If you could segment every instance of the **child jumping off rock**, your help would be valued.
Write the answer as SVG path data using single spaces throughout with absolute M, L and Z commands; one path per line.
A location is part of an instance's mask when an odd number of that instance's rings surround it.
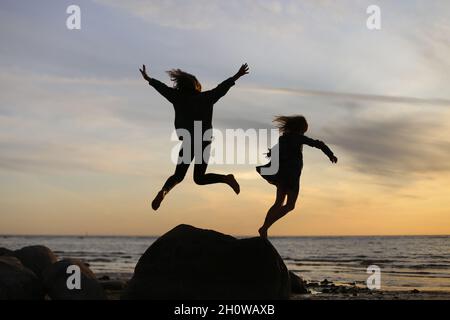
M 274 151 L 278 152 L 279 166 L 276 174 L 267 174 L 263 171 L 272 165 L 270 163 L 263 166 L 258 166 L 256 169 L 261 176 L 269 182 L 277 187 L 276 194 L 276 198 L 274 203 L 267 213 L 264 223 L 259 229 L 260 237 L 267 238 L 267 230 L 278 220 L 294 209 L 299 192 L 300 177 L 303 166 L 303 160 L 302 149 L 305 144 L 319 149 L 326 154 L 332 163 L 337 163 L 338 160 L 329 147 L 323 142 L 319 140 L 314 140 L 304 135 L 308 128 L 308 124 L 304 116 L 299 115 L 297 116 L 278 116 L 274 120 L 281 133 L 278 143 L 270 151 L 269 155 L 274 156 Z M 286 204 L 283 203 L 287 197 Z

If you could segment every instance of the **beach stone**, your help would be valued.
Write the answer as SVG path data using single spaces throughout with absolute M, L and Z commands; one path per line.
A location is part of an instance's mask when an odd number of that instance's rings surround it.
M 0 256 L 14 256 L 14 252 L 13 251 L 3 247 L 0 247 Z
M 18 258 L 11 256 L 0 256 L 0 300 L 39 300 L 44 298 L 44 293 L 42 285 L 37 276 L 30 270 L 23 265 Z
M 306 286 L 306 284 L 304 280 L 293 272 L 291 270 L 289 273 L 290 280 L 291 292 L 297 294 L 306 294 L 309 292 Z
M 45 288 L 49 297 L 54 300 L 103 300 L 107 298 L 102 287 L 92 271 L 81 261 L 76 259 L 64 259 L 53 264 L 46 269 L 43 274 Z M 71 273 L 67 273 L 68 267 L 72 265 L 77 265 L 80 269 L 80 289 L 68 289 L 67 282 L 68 278 L 75 274 Z
M 100 283 L 102 286 L 104 290 L 123 290 L 125 287 L 126 286 L 126 282 L 121 280 L 103 280 L 105 281 L 100 281 Z
M 238 239 L 215 231 L 199 229 L 188 225 L 179 225 L 159 238 L 146 251 L 141 257 L 136 265 L 134 274 L 122 296 L 123 299 L 271 299 L 288 299 L 290 294 L 290 283 L 288 271 L 281 257 L 269 241 L 261 238 Z
M 45 269 L 57 261 L 57 256 L 48 248 L 44 246 L 39 245 L 30 246 L 24 247 L 18 250 L 14 251 L 14 255 L 21 261 L 23 265 L 31 270 L 42 280 L 42 274 Z
M 305 285 L 308 287 L 316 287 L 320 286 L 318 282 L 310 282 Z

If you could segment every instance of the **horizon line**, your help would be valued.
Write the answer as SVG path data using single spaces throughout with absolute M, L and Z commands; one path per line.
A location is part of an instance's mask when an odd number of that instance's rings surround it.
M 87 237 L 103 237 L 105 238 L 110 237 L 125 238 L 129 237 L 142 238 L 158 238 L 164 235 L 165 233 L 158 235 L 128 235 L 122 234 L 118 235 L 100 234 L 57 234 L 0 234 L 0 238 L 11 237 L 76 237 L 80 238 Z M 343 235 L 279 235 L 269 236 L 269 238 L 294 238 L 317 237 L 382 237 L 450 237 L 450 234 L 371 234 L 363 235 L 365 234 L 351 235 L 345 234 Z M 257 235 L 235 235 L 231 234 L 231 236 L 240 238 L 243 237 L 247 238 L 260 237 Z M 215 230 L 207 229 L 202 229 L 204 230 L 213 231 L 221 233 L 221 232 Z

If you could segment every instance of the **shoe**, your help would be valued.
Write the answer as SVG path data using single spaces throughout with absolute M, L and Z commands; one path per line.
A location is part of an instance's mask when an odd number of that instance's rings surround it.
M 160 205 L 164 198 L 167 193 L 166 191 L 162 190 L 160 190 L 152 202 L 152 209 L 156 211 L 160 206 Z
M 268 230 L 265 230 L 261 227 L 258 231 L 260 235 L 260 237 L 266 239 L 268 238 L 267 231 Z
M 241 193 L 240 192 L 240 187 L 233 174 L 228 174 L 227 177 L 228 181 L 227 181 L 230 186 L 234 191 L 237 194 Z

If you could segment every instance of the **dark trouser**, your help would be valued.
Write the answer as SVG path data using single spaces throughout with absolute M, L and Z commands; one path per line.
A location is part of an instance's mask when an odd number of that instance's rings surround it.
M 193 177 L 196 184 L 202 185 L 218 183 L 226 183 L 226 175 L 210 173 L 207 174 L 206 171 L 210 154 L 210 149 L 211 141 L 203 141 L 201 150 L 203 155 L 194 155 L 194 143 L 187 143 L 183 142 L 180 148 L 178 162 L 174 174 L 168 178 L 163 187 L 163 190 L 167 192 L 171 190 L 174 186 L 183 180 L 192 161 L 195 156 L 195 161 Z M 190 150 L 190 155 L 183 157 L 183 153 Z M 197 158 L 201 157 L 201 159 Z

